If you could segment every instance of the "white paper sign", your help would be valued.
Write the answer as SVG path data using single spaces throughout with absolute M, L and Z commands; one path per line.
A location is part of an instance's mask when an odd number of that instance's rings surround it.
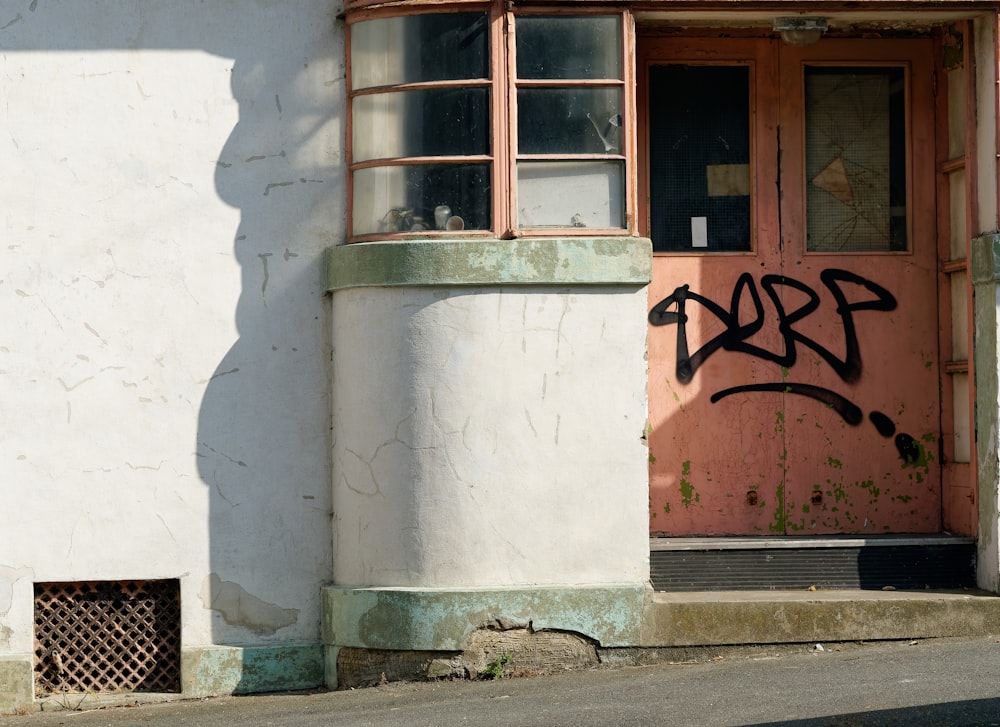
M 692 248 L 708 248 L 707 225 L 707 217 L 691 217 Z

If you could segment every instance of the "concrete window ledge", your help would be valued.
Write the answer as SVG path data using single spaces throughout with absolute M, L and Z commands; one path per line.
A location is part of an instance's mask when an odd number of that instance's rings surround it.
M 596 237 L 592 238 L 537 238 L 509 240 L 441 240 L 366 242 L 329 248 L 327 258 L 326 290 L 330 292 L 347 288 L 370 287 L 457 285 L 629 285 L 640 287 L 649 283 L 651 274 L 652 247 L 649 239 L 626 237 Z

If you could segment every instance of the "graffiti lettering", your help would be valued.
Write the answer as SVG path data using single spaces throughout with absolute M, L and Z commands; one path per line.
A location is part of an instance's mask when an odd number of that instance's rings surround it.
M 861 409 L 849 400 L 833 391 L 825 388 L 807 384 L 795 383 L 765 383 L 728 388 L 712 395 L 710 401 L 714 403 L 727 396 L 739 393 L 750 392 L 780 392 L 805 396 L 821 402 L 833 409 L 850 425 L 855 426 L 861 423 L 863 416 Z
M 773 351 L 749 342 L 765 325 L 764 302 L 750 273 L 741 274 L 734 286 L 728 310 L 711 299 L 690 290 L 688 285 L 680 286 L 653 307 L 648 316 L 649 323 L 654 326 L 677 325 L 675 378 L 683 384 L 689 383 L 702 365 L 719 350 L 743 353 L 791 369 L 797 361 L 797 345 L 805 346 L 820 356 L 846 384 L 855 383 L 861 378 L 863 366 L 854 313 L 858 311 L 893 311 L 897 305 L 896 299 L 887 289 L 864 277 L 843 269 L 829 268 L 821 272 L 820 279 L 834 299 L 844 334 L 845 348 L 842 357 L 795 328 L 820 307 L 820 296 L 808 285 L 793 278 L 771 274 L 761 276 L 760 284 L 777 313 L 778 327 L 783 350 Z M 827 388 L 797 382 L 777 382 L 737 386 L 718 391 L 710 397 L 712 403 L 735 394 L 751 392 L 778 392 L 808 397 L 820 402 L 834 410 L 851 426 L 858 426 L 864 419 L 862 410 L 847 398 Z M 723 324 L 724 330 L 692 353 L 689 349 L 687 330 L 688 317 L 687 306 L 692 302 L 700 305 Z M 875 410 L 868 417 L 878 433 L 887 439 L 895 435 L 894 442 L 904 463 L 912 463 L 918 446 L 909 434 L 896 434 L 896 428 L 890 417 Z M 805 295 L 805 301 L 789 311 L 781 297 L 782 287 Z M 741 320 L 741 311 L 748 303 L 753 312 L 750 320 Z M 864 292 L 865 296 L 854 300 L 847 293 L 852 287 Z
M 869 280 L 846 270 L 832 268 L 822 271 L 820 278 L 834 298 L 843 327 L 846 345 L 843 358 L 795 329 L 795 325 L 819 309 L 820 297 L 811 287 L 793 278 L 771 274 L 761 277 L 761 285 L 773 304 L 778 315 L 778 329 L 784 344 L 784 352 L 771 351 L 749 343 L 749 339 L 764 327 L 764 307 L 752 276 L 748 273 L 741 274 L 734 287 L 729 312 L 710 299 L 690 291 L 688 285 L 681 286 L 653 307 L 648 318 L 652 326 L 677 325 L 677 351 L 676 376 L 681 383 L 688 383 L 703 363 L 720 349 L 745 353 L 791 369 L 797 359 L 796 344 L 802 344 L 819 354 L 846 383 L 854 383 L 860 379 L 862 364 L 853 312 L 863 310 L 890 311 L 896 308 L 896 299 L 888 290 Z M 689 300 L 701 304 L 725 325 L 724 331 L 708 341 L 692 354 L 688 351 L 686 305 Z M 805 293 L 806 301 L 793 311 L 786 310 L 779 291 L 781 285 Z M 849 303 L 843 284 L 851 284 L 862 287 L 875 297 Z M 740 321 L 740 310 L 744 295 L 748 296 L 755 312 L 755 318 L 747 322 Z M 676 311 L 668 310 L 675 305 Z

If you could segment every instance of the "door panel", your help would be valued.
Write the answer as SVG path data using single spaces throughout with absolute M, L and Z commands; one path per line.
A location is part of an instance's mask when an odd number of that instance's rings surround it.
M 650 482 L 651 532 L 673 535 L 714 534 L 931 532 L 940 528 L 939 415 L 930 41 L 824 41 L 807 49 L 782 47 L 773 41 L 679 41 L 649 43 L 640 49 L 641 78 L 650 118 L 640 151 L 645 158 L 671 152 L 685 131 L 658 118 L 679 115 L 652 97 L 665 92 L 652 68 L 684 64 L 729 64 L 750 67 L 750 241 L 744 254 L 695 250 L 718 221 L 675 195 L 665 195 L 662 179 L 646 172 L 647 220 L 665 205 L 689 206 L 692 223 L 689 250 L 675 238 L 657 240 L 665 228 L 651 221 L 655 248 L 685 251 L 656 254 L 650 294 Z M 694 171 L 691 186 L 712 189 L 715 159 L 702 153 L 705 181 Z M 691 99 L 677 98 L 676 109 Z
M 788 378 L 838 394 L 853 405 L 852 417 L 822 415 L 800 397 L 786 396 L 786 532 L 840 533 L 937 532 L 940 528 L 940 420 L 932 72 L 931 40 L 904 40 L 876 42 L 827 40 L 807 48 L 781 47 L 782 111 L 781 124 L 783 201 L 782 210 L 782 259 L 784 272 L 818 292 L 822 303 L 815 313 L 795 324 L 797 334 L 826 348 L 826 353 L 806 344 Z M 817 234 L 816 218 L 829 215 L 832 234 Z M 856 230 L 854 244 L 837 228 Z M 810 95 L 809 79 L 820 81 Z

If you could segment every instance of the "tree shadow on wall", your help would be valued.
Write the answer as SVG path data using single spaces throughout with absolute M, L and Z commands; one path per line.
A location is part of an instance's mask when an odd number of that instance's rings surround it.
M 210 221 L 186 221 L 177 195 L 163 196 L 165 209 L 133 209 L 130 216 L 149 234 L 145 239 L 117 239 L 108 244 L 142 246 L 162 237 L 186 256 L 149 287 L 149 297 L 133 304 L 149 312 L 144 324 L 156 328 L 158 309 L 169 311 L 162 322 L 164 350 L 186 345 L 171 328 L 188 326 L 190 346 L 232 337 L 234 315 L 237 336 L 214 369 L 171 372 L 175 398 L 193 401 L 199 396 L 196 443 L 189 461 L 166 454 L 178 476 L 169 487 L 188 521 L 173 535 L 197 541 L 204 535 L 202 498 L 192 490 L 186 494 L 184 477 L 197 476 L 208 490 L 208 558 L 191 541 L 166 548 L 154 571 L 181 577 L 184 623 L 192 625 L 187 644 L 204 644 L 202 609 L 210 610 L 212 644 L 306 643 L 315 646 L 303 671 L 323 675 L 319 644 L 320 586 L 331 579 L 329 464 L 328 307 L 323 288 L 324 250 L 343 240 L 346 193 L 342 162 L 344 91 L 343 29 L 337 3 L 293 0 L 228 0 L 224 2 L 75 0 L 71 3 L 19 0 L 0 7 L 0 52 L 66 53 L 69 58 L 94 59 L 105 53 L 135 53 L 124 66 L 135 79 L 139 96 L 106 106 L 105 119 L 126 129 L 123 143 L 152 176 L 169 174 L 178 155 L 195 180 L 194 189 L 209 189 L 241 212 L 238 227 L 221 236 L 227 218 L 223 204 L 210 205 Z M 135 129 L 130 109 L 150 96 L 151 88 L 201 118 L 163 114 L 157 129 Z M 178 324 L 178 297 L 190 307 L 188 281 L 209 271 L 236 272 L 235 257 L 240 278 L 221 276 L 206 296 L 204 284 L 191 320 Z M 159 380 L 155 351 L 134 350 L 126 340 L 121 355 L 134 368 L 145 366 Z M 238 119 L 221 148 L 204 154 L 204 135 L 219 136 L 236 100 Z M 127 412 L 108 410 L 108 427 L 132 428 Z M 189 89 L 176 69 L 188 65 L 192 74 L 215 74 L 215 80 L 192 76 Z M 228 80 L 232 97 L 208 97 L 204 89 L 223 88 Z M 149 532 L 161 532 L 159 513 L 150 513 Z M 123 214 L 109 208 L 95 210 L 95 220 Z M 163 414 L 183 424 L 187 409 Z M 141 147 L 133 136 L 149 132 L 149 143 Z M 156 490 L 152 474 L 137 482 Z M 165 82 L 163 73 L 178 74 L 177 83 Z M 184 448 L 164 441 L 162 452 Z

